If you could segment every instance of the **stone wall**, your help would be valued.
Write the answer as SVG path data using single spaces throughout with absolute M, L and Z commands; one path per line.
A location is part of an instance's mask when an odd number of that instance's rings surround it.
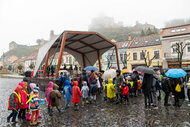
M 57 84 L 58 84 L 58 81 L 54 79 L 49 79 L 37 78 L 33 78 L 30 80 L 34 83 L 38 84 L 38 85 L 40 89 L 40 91 L 44 91 L 45 93 L 46 87 L 47 89 L 50 81 L 51 81 Z

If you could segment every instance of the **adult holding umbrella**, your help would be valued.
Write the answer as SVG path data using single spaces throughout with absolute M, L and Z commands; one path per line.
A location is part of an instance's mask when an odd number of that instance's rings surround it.
M 91 66 L 88 66 L 83 69 L 86 71 L 90 71 L 88 72 L 93 71 L 97 71 L 99 70 L 95 67 Z
M 136 71 L 140 71 L 140 72 L 144 73 L 144 77 L 143 80 L 142 85 L 141 87 L 144 95 L 145 103 L 145 108 L 149 108 L 147 107 L 150 106 L 152 96 L 151 93 L 153 87 L 154 89 L 153 84 L 155 81 L 153 78 L 153 74 L 155 74 L 155 71 L 153 69 L 142 66 L 139 66 L 135 68 Z M 147 104 L 148 102 L 148 106 Z
M 150 106 L 151 100 L 151 91 L 153 80 L 153 76 L 154 75 L 145 73 L 144 76 L 141 88 L 142 88 L 143 94 L 144 94 L 145 108 L 149 108 L 147 107 Z
M 172 78 L 173 78 L 172 84 L 173 88 L 173 92 L 175 97 L 175 101 L 174 106 L 180 107 L 179 102 L 180 95 L 183 96 L 184 94 L 184 90 L 183 81 L 182 77 L 184 77 L 188 74 L 182 69 L 170 69 L 166 72 L 166 76 Z

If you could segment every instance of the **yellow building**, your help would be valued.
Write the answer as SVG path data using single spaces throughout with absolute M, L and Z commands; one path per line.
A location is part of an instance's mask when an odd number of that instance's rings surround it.
M 163 62 L 162 61 L 162 47 L 159 35 L 148 35 L 150 36 L 146 36 L 138 37 L 134 38 L 127 50 L 127 54 L 131 54 L 130 55 L 128 59 L 130 60 L 128 61 L 127 62 L 127 67 L 129 71 L 130 71 L 136 67 L 139 66 L 144 66 L 151 65 L 148 67 L 162 67 Z M 144 55 L 146 59 L 147 57 L 147 64 L 145 64 L 145 62 Z M 150 62 L 153 57 L 155 58 L 152 61 L 152 63 Z M 145 55 L 142 54 L 144 53 Z

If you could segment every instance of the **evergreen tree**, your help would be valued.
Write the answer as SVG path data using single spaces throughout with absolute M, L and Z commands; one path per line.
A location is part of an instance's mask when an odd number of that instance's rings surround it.
M 141 36 L 145 36 L 145 33 L 143 29 L 141 32 Z
M 148 27 L 146 34 L 147 35 L 151 35 L 153 33 L 151 29 L 149 28 Z

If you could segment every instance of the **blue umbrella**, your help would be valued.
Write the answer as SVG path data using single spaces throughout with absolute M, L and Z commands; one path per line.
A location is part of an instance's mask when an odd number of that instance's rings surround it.
M 183 70 L 181 69 L 169 69 L 165 74 L 166 76 L 172 78 L 177 78 L 184 77 L 188 74 Z
M 91 66 L 88 66 L 83 69 L 86 71 L 93 71 L 91 70 L 96 71 L 97 71 L 99 70 L 95 67 Z

